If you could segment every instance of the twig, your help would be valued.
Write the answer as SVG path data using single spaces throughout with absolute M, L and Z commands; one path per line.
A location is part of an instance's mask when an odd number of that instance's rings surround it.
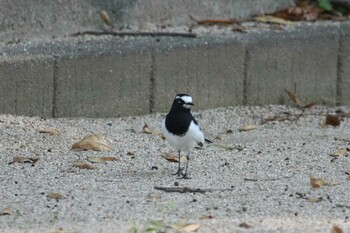
M 280 121 L 280 122 L 288 120 L 289 121 L 291 121 L 290 116 L 290 115 L 288 116 L 278 116 L 268 117 L 262 120 L 261 125 L 268 123 L 266 122 Z
M 349 208 L 350 210 L 350 206 L 348 205 L 337 204 L 336 203 L 335 208 Z
M 350 140 L 349 139 L 335 138 L 333 139 L 337 140 L 342 141 L 349 143 L 350 143 Z
M 189 192 L 194 193 L 204 193 L 208 192 L 223 191 L 232 191 L 232 189 L 202 189 L 198 188 L 180 187 L 163 187 L 155 186 L 154 189 L 163 191 L 168 192 L 174 192 L 185 193 Z
M 100 36 L 104 35 L 121 36 L 145 36 L 154 37 L 158 36 L 165 37 L 184 37 L 195 38 L 197 35 L 194 33 L 187 33 L 167 32 L 120 32 L 98 31 L 85 31 L 81 32 L 77 32 L 70 35 L 74 37 L 88 35 Z
M 244 181 L 250 181 L 254 182 L 261 181 L 272 181 L 284 179 L 289 179 L 293 177 L 295 175 L 289 175 L 291 176 L 286 176 L 278 178 L 268 178 L 264 179 L 248 178 L 244 178 Z

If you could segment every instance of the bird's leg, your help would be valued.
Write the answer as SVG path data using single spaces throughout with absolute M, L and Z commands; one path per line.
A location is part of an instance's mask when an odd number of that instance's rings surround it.
M 188 172 L 188 168 L 190 157 L 189 158 L 190 152 L 188 152 L 187 157 L 186 155 L 187 161 L 185 169 L 185 173 L 183 173 L 181 172 L 183 180 L 184 179 L 190 179 L 190 177 L 188 177 L 187 170 Z
M 183 169 L 181 167 L 181 158 L 180 151 L 178 151 L 178 171 L 177 172 L 172 174 L 172 175 L 176 175 L 181 176 L 182 175 L 182 171 Z

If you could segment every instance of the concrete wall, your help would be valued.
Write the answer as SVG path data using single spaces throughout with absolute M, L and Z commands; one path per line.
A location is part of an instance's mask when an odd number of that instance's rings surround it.
M 237 105 L 286 104 L 291 102 L 283 89 L 293 90 L 303 103 L 315 102 L 321 104 L 349 103 L 350 69 L 350 28 L 349 23 L 329 23 L 322 23 L 301 25 L 278 31 L 259 31 L 247 33 L 235 33 L 223 35 L 210 35 L 194 38 L 152 37 L 86 37 L 60 41 L 21 43 L 17 45 L 8 45 L 0 48 L 0 77 L 2 81 L 0 85 L 1 96 L 0 103 L 0 112 L 5 113 L 25 115 L 36 115 L 48 117 L 108 117 L 145 114 L 152 112 L 164 112 L 168 110 L 176 92 L 186 92 L 192 94 L 196 105 L 196 109 L 202 109 Z

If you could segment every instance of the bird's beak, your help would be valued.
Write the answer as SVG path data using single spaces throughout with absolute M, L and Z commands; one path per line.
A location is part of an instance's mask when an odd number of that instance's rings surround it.
M 193 106 L 195 104 L 191 102 L 192 103 L 187 103 L 187 105 L 189 105 Z

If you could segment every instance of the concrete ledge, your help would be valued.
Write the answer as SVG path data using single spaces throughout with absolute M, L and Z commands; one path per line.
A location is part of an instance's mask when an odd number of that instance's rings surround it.
M 320 25 L 316 27 L 304 26 L 299 27 L 294 30 L 279 32 L 274 31 L 267 34 L 260 34 L 253 37 L 253 40 L 249 40 L 247 44 L 246 69 L 246 104 L 250 105 L 269 104 L 285 104 L 290 100 L 283 89 L 287 89 L 294 92 L 302 102 L 311 102 L 332 104 L 336 104 L 337 92 L 337 80 L 339 36 L 339 24 L 332 25 Z
M 337 75 L 338 79 L 337 86 L 338 84 L 337 92 L 338 94 L 337 103 L 340 104 L 350 105 L 350 23 L 346 23 L 348 24 L 342 24 L 340 33 L 341 37 L 340 40 L 340 44 L 338 54 L 338 73 Z
M 163 112 L 168 110 L 176 93 L 190 93 L 195 97 L 196 108 L 202 109 L 222 106 L 243 105 L 244 61 L 244 44 L 239 42 L 237 38 L 200 38 L 195 41 L 183 43 L 183 40 L 173 40 L 162 44 L 154 53 L 154 94 L 152 112 Z
M 0 75 L 1 79 L 0 90 L 1 95 L 0 100 L 0 113 L 32 116 L 37 115 L 47 117 L 52 117 L 53 99 L 53 75 L 54 59 L 49 56 L 44 56 L 26 57 L 14 56 L 9 59 L 0 58 Z
M 103 117 L 133 115 L 139 115 L 149 112 L 150 92 L 150 81 L 149 77 L 151 66 L 151 58 L 150 53 L 138 51 L 134 48 L 121 52 L 114 49 L 115 55 L 105 54 L 97 56 L 88 56 L 68 58 L 61 58 L 57 60 L 55 76 L 56 90 L 53 113 L 53 117 L 64 117 L 68 116 L 79 117 Z
M 1 113 L 28 115 L 38 115 L 48 117 L 110 117 L 145 114 L 153 112 L 164 112 L 168 110 L 175 93 L 186 92 L 193 95 L 197 110 L 201 109 L 239 105 L 285 104 L 291 102 L 283 89 L 288 89 L 296 93 L 303 103 L 313 102 L 324 104 L 349 103 L 350 95 L 347 90 L 350 86 L 350 23 L 320 23 L 301 25 L 278 31 L 255 31 L 244 34 L 236 33 L 209 35 L 193 39 L 186 38 L 152 37 L 127 37 L 123 38 L 113 37 L 87 37 L 43 43 L 35 42 L 1 47 L 0 74 L 3 81 L 0 85 L 2 96 L 0 101 Z

